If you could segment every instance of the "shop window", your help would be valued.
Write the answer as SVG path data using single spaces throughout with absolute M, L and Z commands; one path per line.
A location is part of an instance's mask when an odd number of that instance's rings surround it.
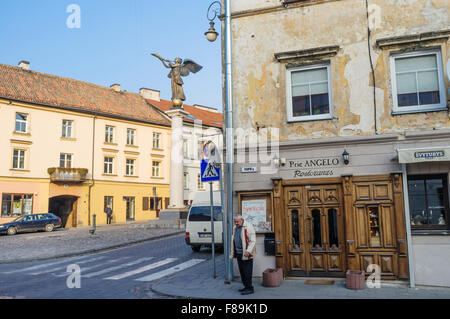
M 332 118 L 331 88 L 330 79 L 330 64 L 321 64 L 319 65 L 293 68 L 287 70 L 287 85 L 288 89 L 287 94 L 287 113 L 288 121 L 302 121 L 328 119 Z
M 442 61 L 439 49 L 434 51 L 428 51 L 400 54 L 391 56 L 391 71 L 393 95 L 393 109 L 394 113 L 422 112 L 429 111 L 446 109 L 445 88 L 442 67 Z
M 447 175 L 422 175 L 420 176 L 408 176 L 408 184 L 411 225 L 412 229 L 448 229 L 448 190 Z
M 33 200 L 33 194 L 2 194 L 2 217 L 18 217 L 26 215 L 32 214 Z
M 373 206 L 375 207 L 368 207 L 369 223 L 370 246 L 373 247 L 381 247 L 380 232 L 380 226 L 379 211 L 377 206 Z

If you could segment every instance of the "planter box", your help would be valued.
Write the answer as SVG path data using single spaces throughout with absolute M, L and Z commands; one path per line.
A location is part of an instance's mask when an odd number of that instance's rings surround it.
M 348 289 L 357 290 L 361 290 L 365 288 L 365 273 L 364 271 L 354 270 L 348 270 L 346 274 L 346 288 Z
M 273 269 L 269 269 L 271 268 L 267 269 L 263 272 L 263 286 L 266 287 L 276 287 L 280 286 L 283 280 L 283 271 L 281 268 Z

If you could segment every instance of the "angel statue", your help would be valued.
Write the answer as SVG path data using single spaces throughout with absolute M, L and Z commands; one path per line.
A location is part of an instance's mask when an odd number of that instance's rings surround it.
M 182 86 L 184 83 L 181 76 L 187 77 L 191 72 L 196 73 L 202 69 L 203 67 L 193 61 L 189 59 L 182 60 L 181 58 L 177 58 L 173 61 L 165 59 L 158 55 L 153 53 L 152 55 L 161 60 L 161 61 L 166 68 L 170 68 L 171 70 L 168 76 L 171 80 L 172 94 L 172 101 L 174 106 L 181 107 L 183 103 L 186 99 Z

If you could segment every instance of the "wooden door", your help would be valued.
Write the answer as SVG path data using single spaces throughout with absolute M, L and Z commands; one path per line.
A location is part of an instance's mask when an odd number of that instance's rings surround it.
M 324 186 L 311 186 L 289 187 L 285 189 L 288 226 L 287 233 L 291 237 L 286 240 L 288 248 L 290 275 L 295 276 L 344 276 L 345 268 L 344 235 L 343 225 L 342 194 L 340 185 L 326 185 Z

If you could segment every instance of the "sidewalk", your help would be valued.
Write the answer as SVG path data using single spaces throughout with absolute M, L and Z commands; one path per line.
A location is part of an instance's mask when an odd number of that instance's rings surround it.
M 158 228 L 150 227 L 148 221 L 123 224 L 99 225 L 94 234 L 89 233 L 92 227 L 85 227 L 65 229 L 57 229 L 50 233 L 37 232 L 33 233 L 25 233 L 12 236 L 0 235 L 0 264 L 5 263 L 10 263 L 43 260 L 54 258 L 74 256 L 127 246 L 128 245 L 178 234 L 184 233 L 184 229 Z
M 165 295 L 170 297 L 204 299 L 327 299 L 450 299 L 450 288 L 437 288 L 419 287 L 411 290 L 406 283 L 382 281 L 379 289 L 375 288 L 360 290 L 350 290 L 345 288 L 345 280 L 337 278 L 333 285 L 313 285 L 305 284 L 305 279 L 293 279 L 285 280 L 280 287 L 262 287 L 262 278 L 254 278 L 253 283 L 256 292 L 251 295 L 242 296 L 238 291 L 242 286 L 239 278 L 235 278 L 230 284 L 224 284 L 224 258 L 222 254 L 216 257 L 216 279 L 213 279 L 213 261 L 209 260 L 198 265 L 193 269 L 154 282 L 149 289 L 154 293 Z

